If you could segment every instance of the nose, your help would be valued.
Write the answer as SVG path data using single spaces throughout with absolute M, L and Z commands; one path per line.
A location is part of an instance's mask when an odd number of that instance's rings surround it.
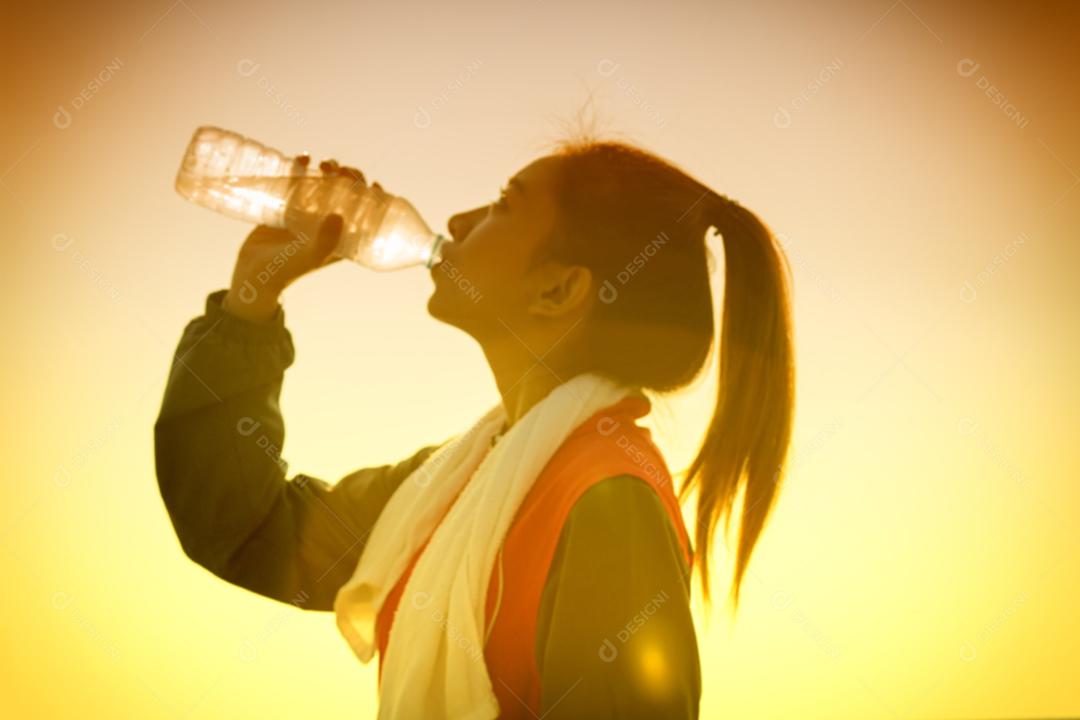
M 450 217 L 447 223 L 447 228 L 452 239 L 456 242 L 460 242 L 462 236 L 461 226 L 463 222 L 463 214 L 459 213 Z
M 481 206 L 471 210 L 455 214 L 448 219 L 447 228 L 451 236 L 455 243 L 461 243 L 481 219 L 486 211 L 486 206 Z

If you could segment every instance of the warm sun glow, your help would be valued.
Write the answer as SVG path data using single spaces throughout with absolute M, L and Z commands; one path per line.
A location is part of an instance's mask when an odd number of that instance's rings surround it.
M 702 718 L 1028 718 L 1080 716 L 1080 569 L 1078 424 L 1080 161 L 1076 92 L 1080 23 L 1074 2 L 666 3 L 347 3 L 247 2 L 8 3 L 3 25 L 6 60 L 0 186 L 8 274 L 3 280 L 6 473 L 0 507 L 6 591 L 0 616 L 0 717 L 113 718 L 376 717 L 376 666 L 358 664 L 327 613 L 307 612 L 229 585 L 184 556 L 156 485 L 153 427 L 180 334 L 214 291 L 228 287 L 239 248 L 252 226 L 188 202 L 173 187 L 184 149 L 201 124 L 235 129 L 292 155 L 337 159 L 411 202 L 436 233 L 448 234 L 448 217 L 489 203 L 492 189 L 544 153 L 589 98 L 601 132 L 638 143 L 751 209 L 769 224 L 787 254 L 792 274 L 797 396 L 790 459 L 777 503 L 753 555 L 734 623 L 723 614 L 736 540 L 715 539 L 714 614 L 707 618 L 696 578 L 692 605 L 702 666 Z M 467 427 L 500 399 L 484 354 L 469 336 L 427 314 L 433 288 L 484 290 L 465 275 L 436 277 L 421 265 L 383 273 L 343 260 L 295 282 L 282 297 L 296 356 L 280 391 L 288 469 L 333 483 L 358 468 L 394 463 Z M 691 463 L 716 400 L 715 365 L 683 393 L 656 403 L 647 421 L 673 472 Z M 644 682 L 661 695 L 671 687 L 671 660 L 643 642 L 634 657 Z M 717 329 L 725 283 L 723 240 L 709 235 Z M 387 256 L 425 252 L 405 234 L 382 237 L 374 251 Z M 253 188 L 235 202 L 265 203 Z M 266 382 L 252 363 L 250 383 Z

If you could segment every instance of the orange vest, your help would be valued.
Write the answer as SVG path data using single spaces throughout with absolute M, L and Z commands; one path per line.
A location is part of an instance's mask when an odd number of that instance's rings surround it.
M 565 519 L 580 496 L 595 483 L 616 475 L 631 474 L 649 483 L 659 495 L 673 522 L 688 565 L 692 566 L 693 553 L 668 471 L 648 429 L 634 424 L 634 420 L 649 413 L 650 401 L 642 396 L 631 395 L 591 416 L 571 433 L 542 470 L 518 510 L 506 536 L 487 588 L 485 628 L 491 628 L 483 653 L 488 668 L 497 668 L 500 681 L 492 685 L 501 708 L 500 720 L 519 718 L 533 720 L 540 715 L 541 680 L 535 657 L 534 644 L 540 600 Z M 428 542 L 423 543 L 381 607 L 376 619 L 380 682 L 393 617 L 412 569 Z M 492 615 L 498 609 L 492 626 Z

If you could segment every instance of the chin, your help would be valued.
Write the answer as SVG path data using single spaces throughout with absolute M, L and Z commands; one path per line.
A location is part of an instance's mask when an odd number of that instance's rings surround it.
M 437 287 L 427 301 L 426 306 L 428 314 L 437 319 L 442 319 L 438 310 L 439 302 L 436 298 L 438 291 Z
M 427 302 L 427 312 L 433 318 L 445 324 L 458 329 L 475 337 L 470 327 L 477 323 L 478 319 L 475 308 L 471 306 L 463 308 L 453 306 L 453 298 L 449 302 L 437 290 L 429 298 Z
M 430 316 L 447 324 L 456 325 L 451 319 L 453 315 L 452 309 L 447 307 L 446 299 L 442 294 L 437 286 L 428 299 L 426 305 L 427 311 Z

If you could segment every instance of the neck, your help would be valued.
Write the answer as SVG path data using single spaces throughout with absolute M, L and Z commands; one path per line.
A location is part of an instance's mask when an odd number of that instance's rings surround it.
M 527 413 L 532 407 L 570 377 L 555 369 L 549 361 L 539 362 L 531 356 L 528 361 L 521 358 L 508 360 L 489 356 L 488 361 L 491 366 L 507 417 L 505 425 L 499 432 L 507 430 Z

